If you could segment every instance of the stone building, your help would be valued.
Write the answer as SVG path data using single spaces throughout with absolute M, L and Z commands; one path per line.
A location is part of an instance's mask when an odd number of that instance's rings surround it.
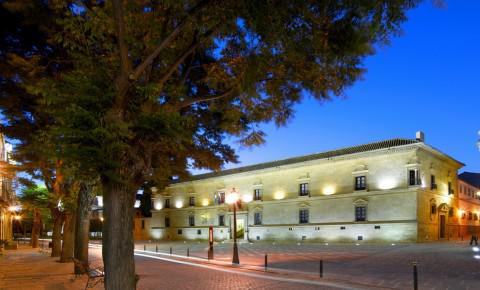
M 478 173 L 464 172 L 458 176 L 458 199 L 459 217 L 460 217 L 458 225 L 460 229 L 461 236 L 468 237 L 473 233 L 480 234 L 480 231 L 478 227 L 480 218 L 480 174 Z
M 231 239 L 233 231 L 232 208 L 226 201 L 233 193 L 241 197 L 241 207 L 237 211 L 237 238 L 251 241 L 264 240 L 321 241 L 387 241 L 392 242 L 423 241 L 461 238 L 464 233 L 462 217 L 466 206 L 460 203 L 462 199 L 457 190 L 457 172 L 464 164 L 425 143 L 423 133 L 418 132 L 415 139 L 393 139 L 304 156 L 193 176 L 188 180 L 175 180 L 166 189 L 154 193 L 152 218 L 143 220 L 142 228 L 150 239 L 207 239 L 209 226 L 214 226 L 214 239 L 219 240 Z M 470 221 L 473 231 L 479 226 L 478 219 Z M 477 210 L 476 200 L 469 203 Z
M 15 194 L 12 188 L 12 177 L 10 173 L 6 170 L 6 166 L 10 163 L 9 156 L 11 149 L 11 145 L 5 142 L 4 136 L 0 132 L 0 202 L 0 240 L 12 240 L 12 224 L 14 221 L 14 214 L 15 216 L 14 208 Z

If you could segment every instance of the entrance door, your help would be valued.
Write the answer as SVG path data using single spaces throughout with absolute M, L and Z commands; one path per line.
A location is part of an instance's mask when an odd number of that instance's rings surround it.
M 440 238 L 443 239 L 444 239 L 446 235 L 445 236 L 446 230 L 446 222 L 445 215 L 440 215 L 440 230 L 439 228 Z
M 245 228 L 245 220 L 242 218 L 237 218 L 237 237 L 238 239 L 242 239 L 244 238 Z

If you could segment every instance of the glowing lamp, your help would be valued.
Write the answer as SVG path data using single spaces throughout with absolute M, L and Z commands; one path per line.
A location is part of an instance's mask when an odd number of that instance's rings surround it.
M 202 200 L 202 205 L 204 206 L 208 206 L 209 204 L 209 200 L 205 198 L 205 199 Z
M 326 195 L 331 195 L 335 193 L 335 188 L 332 186 L 327 186 L 323 188 L 323 194 Z
M 232 204 L 236 203 L 239 199 L 239 194 L 235 191 L 233 191 L 228 194 L 227 195 L 225 201 L 228 204 Z
M 385 178 L 379 181 L 378 188 L 384 190 L 392 189 L 393 188 L 397 185 L 395 179 L 393 178 Z
M 11 206 L 9 208 L 8 206 L 8 210 L 11 212 L 13 212 L 17 211 L 17 206 Z
M 274 199 L 279 200 L 284 199 L 285 197 L 285 192 L 280 190 L 278 192 L 277 190 L 274 194 Z
M 253 198 L 252 194 L 244 194 L 242 197 L 242 201 L 247 203 L 252 201 L 253 199 Z
M 15 218 L 14 219 L 18 221 L 22 219 L 23 218 L 19 215 L 17 215 L 13 217 Z
M 162 204 L 159 202 L 155 202 L 154 206 L 155 210 L 161 210 L 162 208 Z
M 175 207 L 178 208 L 182 208 L 183 206 L 183 201 L 179 200 L 177 202 L 176 200 Z
M 100 221 L 103 222 L 104 220 L 104 218 L 102 217 L 100 217 Z

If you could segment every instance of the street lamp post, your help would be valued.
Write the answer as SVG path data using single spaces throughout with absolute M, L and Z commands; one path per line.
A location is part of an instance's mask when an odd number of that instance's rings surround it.
M 237 205 L 239 202 L 239 196 L 234 187 L 232 191 L 227 198 L 227 203 L 233 205 L 233 253 L 232 264 L 239 264 L 239 259 L 237 241 L 237 230 L 236 211 Z

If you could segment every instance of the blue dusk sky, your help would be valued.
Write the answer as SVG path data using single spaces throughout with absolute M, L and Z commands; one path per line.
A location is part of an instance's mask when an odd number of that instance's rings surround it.
M 231 143 L 237 151 L 240 164 L 226 164 L 225 169 L 280 159 L 393 138 L 415 138 L 415 132 L 421 130 L 425 132 L 426 143 L 448 154 L 467 165 L 460 171 L 473 171 L 480 172 L 480 153 L 476 147 L 477 133 L 480 128 L 480 26 L 478 22 L 478 13 L 480 9 L 480 1 L 445 1 L 446 7 L 436 8 L 427 0 L 417 8 L 409 12 L 409 19 L 403 24 L 403 35 L 392 40 L 391 45 L 379 48 L 376 54 L 366 58 L 364 65 L 367 70 L 363 79 L 348 89 L 346 98 L 339 98 L 323 103 L 307 97 L 302 104 L 296 106 L 296 115 L 286 127 L 277 128 L 273 123 L 260 126 L 267 133 L 266 144 L 252 148 L 240 148 L 235 142 Z

